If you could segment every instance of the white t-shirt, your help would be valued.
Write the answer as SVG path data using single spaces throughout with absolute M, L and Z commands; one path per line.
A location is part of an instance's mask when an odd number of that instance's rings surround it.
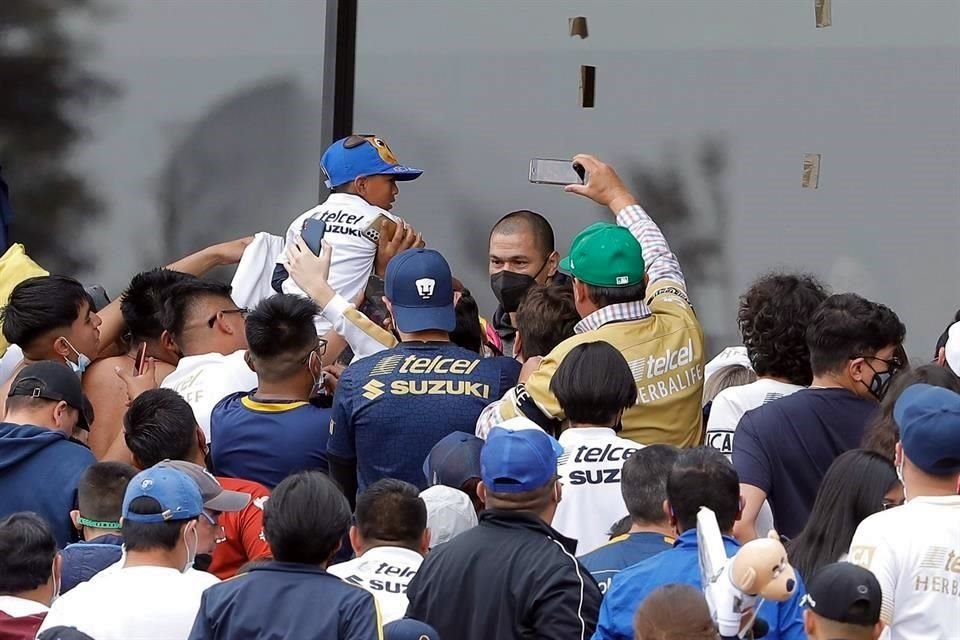
M 176 369 L 163 380 L 161 387 L 177 391 L 192 407 L 196 419 L 203 431 L 208 443 L 210 442 L 210 419 L 213 408 L 224 397 L 233 393 L 250 391 L 258 386 L 257 376 L 244 361 L 245 350 L 240 350 L 226 356 L 219 353 L 211 353 L 181 358 Z
M 98 640 L 187 640 L 199 608 L 203 591 L 219 581 L 214 575 L 202 572 L 190 572 L 183 574 L 175 569 L 151 566 L 136 566 L 99 574 L 89 581 L 79 585 L 55 601 L 41 626 L 40 631 L 60 625 L 72 626 Z
M 882 638 L 899 640 L 960 638 L 960 496 L 913 498 L 903 506 L 873 514 L 860 523 L 851 543 L 849 561 L 871 570 L 880 584 L 883 596 L 881 618 L 888 626 Z
M 608 531 L 615 522 L 628 514 L 621 493 L 620 478 L 623 462 L 644 445 L 618 437 L 613 429 L 598 427 L 574 427 L 563 431 L 558 440 L 565 450 L 558 462 L 558 472 L 562 486 L 562 497 L 552 523 L 552 527 L 564 535 L 578 540 L 576 555 L 581 556 L 608 542 Z
M 326 220 L 326 228 L 324 239 L 333 249 L 332 258 L 328 282 L 332 289 L 352 303 L 365 287 L 373 270 L 378 244 L 362 234 L 381 214 L 395 221 L 399 220 L 385 210 L 368 203 L 360 197 L 352 194 L 337 193 L 330 195 L 326 201 L 302 214 L 293 221 L 287 231 L 285 248 L 279 259 L 280 264 L 287 264 L 285 254 L 286 248 L 292 245 L 308 219 Z M 282 285 L 283 292 L 307 296 L 289 277 Z M 317 324 L 318 334 L 326 333 L 331 327 L 329 322 L 318 315 Z
M 367 551 L 361 556 L 347 562 L 329 566 L 327 571 L 348 583 L 361 587 L 373 594 L 379 606 L 384 624 L 404 617 L 408 604 L 408 599 L 406 595 L 407 586 L 419 569 L 424 557 L 415 551 L 398 547 L 375 547 Z
M 727 388 L 720 392 L 713 400 L 707 425 L 705 445 L 721 450 L 729 459 L 732 455 L 733 439 L 734 433 L 741 419 L 746 412 L 793 393 L 804 388 L 804 387 L 767 378 L 761 378 L 749 384 Z

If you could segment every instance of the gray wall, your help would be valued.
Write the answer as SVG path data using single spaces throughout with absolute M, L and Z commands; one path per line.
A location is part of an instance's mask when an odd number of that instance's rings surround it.
M 760 273 L 773 268 L 804 269 L 823 277 L 836 291 L 853 290 L 891 305 L 908 325 L 908 347 L 914 359 L 929 359 L 933 342 L 960 303 L 957 242 L 960 230 L 960 3 L 955 0 L 848 0 L 834 4 L 832 28 L 814 29 L 813 2 L 688 0 L 684 2 L 493 2 L 360 0 L 355 130 L 384 134 L 402 161 L 427 169 L 421 181 L 403 185 L 395 211 L 426 231 L 429 242 L 443 251 L 489 314 L 494 305 L 486 279 L 486 240 L 489 227 L 502 213 L 522 207 L 541 211 L 553 222 L 562 252 L 578 229 L 606 214 L 556 188 L 529 184 L 525 178 L 530 157 L 568 157 L 581 150 L 598 154 L 621 167 L 682 258 L 714 352 L 735 338 L 736 296 Z M 577 106 L 578 67 L 583 63 L 597 66 L 597 108 L 585 111 Z M 819 190 L 800 187 L 803 153 L 823 154 Z M 591 35 L 584 41 L 567 36 L 567 17 L 586 14 Z

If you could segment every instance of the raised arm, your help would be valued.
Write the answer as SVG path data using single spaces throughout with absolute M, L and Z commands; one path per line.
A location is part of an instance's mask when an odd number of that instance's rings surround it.
M 250 236 L 211 246 L 189 255 L 166 266 L 167 269 L 178 271 L 197 276 L 202 276 L 215 267 L 239 263 L 245 248 L 253 241 L 254 237 Z M 120 308 L 122 300 L 119 296 L 106 307 L 97 313 L 102 323 L 99 328 L 101 349 L 106 349 L 119 339 L 125 327 Z
M 642 250 L 648 282 L 647 287 L 648 295 L 652 293 L 655 283 L 665 280 L 685 287 L 685 281 L 678 259 L 669 246 L 659 227 L 643 209 L 624 184 L 613 168 L 593 156 L 586 154 L 578 154 L 573 160 L 583 166 L 589 176 L 585 185 L 568 185 L 566 191 L 586 197 L 610 209 L 616 217 L 617 224 L 627 228 L 640 244 Z

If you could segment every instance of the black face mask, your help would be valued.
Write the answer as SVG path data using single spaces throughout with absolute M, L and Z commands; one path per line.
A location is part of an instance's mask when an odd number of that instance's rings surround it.
M 213 559 L 211 554 L 196 554 L 193 568 L 198 571 L 206 572 L 211 565 Z
M 512 313 L 517 311 L 527 291 L 536 284 L 535 278 L 529 275 L 503 270 L 491 275 L 490 282 L 492 291 L 505 312 Z
M 867 385 L 869 391 L 878 401 L 882 401 L 888 390 L 893 377 L 897 371 L 891 369 L 883 372 L 877 372 L 873 367 L 868 364 L 874 374 L 869 385 Z

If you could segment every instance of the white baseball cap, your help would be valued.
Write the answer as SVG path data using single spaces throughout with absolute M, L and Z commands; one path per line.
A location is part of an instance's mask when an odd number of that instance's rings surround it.
M 427 506 L 427 526 L 431 532 L 430 547 L 431 549 L 450 540 L 477 525 L 478 521 L 473 504 L 468 495 L 463 491 L 442 485 L 435 485 L 421 492 L 420 496 Z

